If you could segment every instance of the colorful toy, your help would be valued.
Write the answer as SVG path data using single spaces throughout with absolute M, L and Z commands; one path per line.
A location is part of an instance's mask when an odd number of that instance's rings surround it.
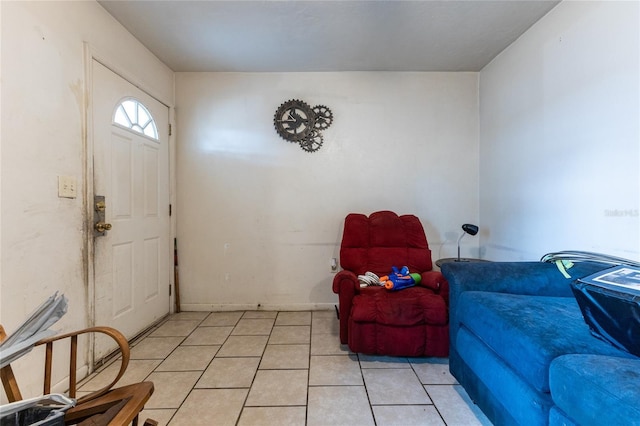
M 397 267 L 393 266 L 393 273 L 386 276 L 380 277 L 380 282 L 384 285 L 387 290 L 395 291 L 410 287 L 411 287 L 421 282 L 421 278 L 420 274 L 416 273 L 409 273 L 409 269 L 405 266 L 399 271 Z

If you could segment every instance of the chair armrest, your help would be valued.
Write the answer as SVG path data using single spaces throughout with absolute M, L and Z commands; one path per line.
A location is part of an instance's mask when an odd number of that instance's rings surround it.
M 421 281 L 419 284 L 420 286 L 428 288 L 432 290 L 437 294 L 443 297 L 448 307 L 449 303 L 449 284 L 447 280 L 441 272 L 431 270 L 433 271 L 421 272 Z
M 333 292 L 339 295 L 339 309 L 340 331 L 340 339 L 342 344 L 348 344 L 348 321 L 352 305 L 353 297 L 360 292 L 360 288 L 358 279 L 354 272 L 343 270 L 336 274 L 333 281 Z
M 138 424 L 138 415 L 143 409 L 145 404 L 154 392 L 154 386 L 153 382 L 140 382 L 117 388 L 112 390 L 105 395 L 99 398 L 95 398 L 87 402 L 80 403 L 68 410 L 65 415 L 65 424 L 74 424 L 91 426 L 108 425 L 123 425 Z M 145 422 L 145 425 L 154 423 L 149 423 Z
M 70 343 L 69 387 L 69 396 L 75 399 L 77 387 L 77 380 L 76 376 L 77 366 L 77 337 L 82 334 L 95 333 L 102 333 L 112 338 L 116 343 L 121 353 L 121 361 L 120 368 L 115 378 L 107 385 L 97 391 L 93 392 L 78 399 L 78 404 L 80 404 L 99 397 L 107 393 L 120 379 L 124 374 L 130 359 L 130 350 L 128 342 L 124 335 L 114 328 L 102 326 L 97 326 L 68 333 L 54 336 L 38 341 L 34 346 L 46 345 L 45 365 L 44 394 L 50 393 L 51 389 L 51 373 L 53 353 L 53 343 L 60 340 L 69 339 Z
M 353 272 L 346 270 L 342 270 L 337 273 L 334 278 L 333 283 L 333 293 L 339 294 L 344 291 L 357 293 L 360 287 L 359 282 L 357 276 Z

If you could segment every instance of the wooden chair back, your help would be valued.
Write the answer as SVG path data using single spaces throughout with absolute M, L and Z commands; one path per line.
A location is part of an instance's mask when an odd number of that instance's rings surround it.
M 124 374 L 130 359 L 130 349 L 126 338 L 116 329 L 109 327 L 99 326 L 55 336 L 38 341 L 35 346 L 45 346 L 43 394 L 51 394 L 54 343 L 68 338 L 70 347 L 69 364 L 69 382 L 68 397 L 76 398 L 78 383 L 77 377 L 78 345 L 78 335 L 90 333 L 100 333 L 109 336 L 116 342 L 120 355 L 120 367 L 117 374 L 109 384 L 96 391 L 77 399 L 77 405 L 68 411 L 64 421 L 68 424 L 79 424 L 104 425 L 124 425 L 132 422 L 136 425 L 139 412 L 143 409 L 144 405 L 153 393 L 154 388 L 152 382 L 142 382 L 118 388 L 113 388 Z M 20 389 L 11 365 L 0 368 L 0 377 L 9 402 L 15 402 L 23 399 Z M 7 336 L 4 328 L 0 324 L 0 341 L 4 340 Z M 147 420 L 144 425 L 152 425 L 156 423 L 152 420 Z

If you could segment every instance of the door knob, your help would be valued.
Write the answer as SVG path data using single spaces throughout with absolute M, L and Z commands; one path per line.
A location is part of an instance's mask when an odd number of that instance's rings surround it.
M 96 231 L 102 233 L 106 231 L 108 231 L 112 229 L 112 225 L 110 223 L 106 223 L 101 221 L 95 224 L 94 227 Z

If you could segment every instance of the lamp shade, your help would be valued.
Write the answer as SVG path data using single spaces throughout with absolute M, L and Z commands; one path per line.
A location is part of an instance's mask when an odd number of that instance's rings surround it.
M 462 228 L 464 232 L 470 234 L 468 235 L 475 236 L 478 232 L 479 228 L 477 225 L 469 224 L 464 224 L 463 223 Z

